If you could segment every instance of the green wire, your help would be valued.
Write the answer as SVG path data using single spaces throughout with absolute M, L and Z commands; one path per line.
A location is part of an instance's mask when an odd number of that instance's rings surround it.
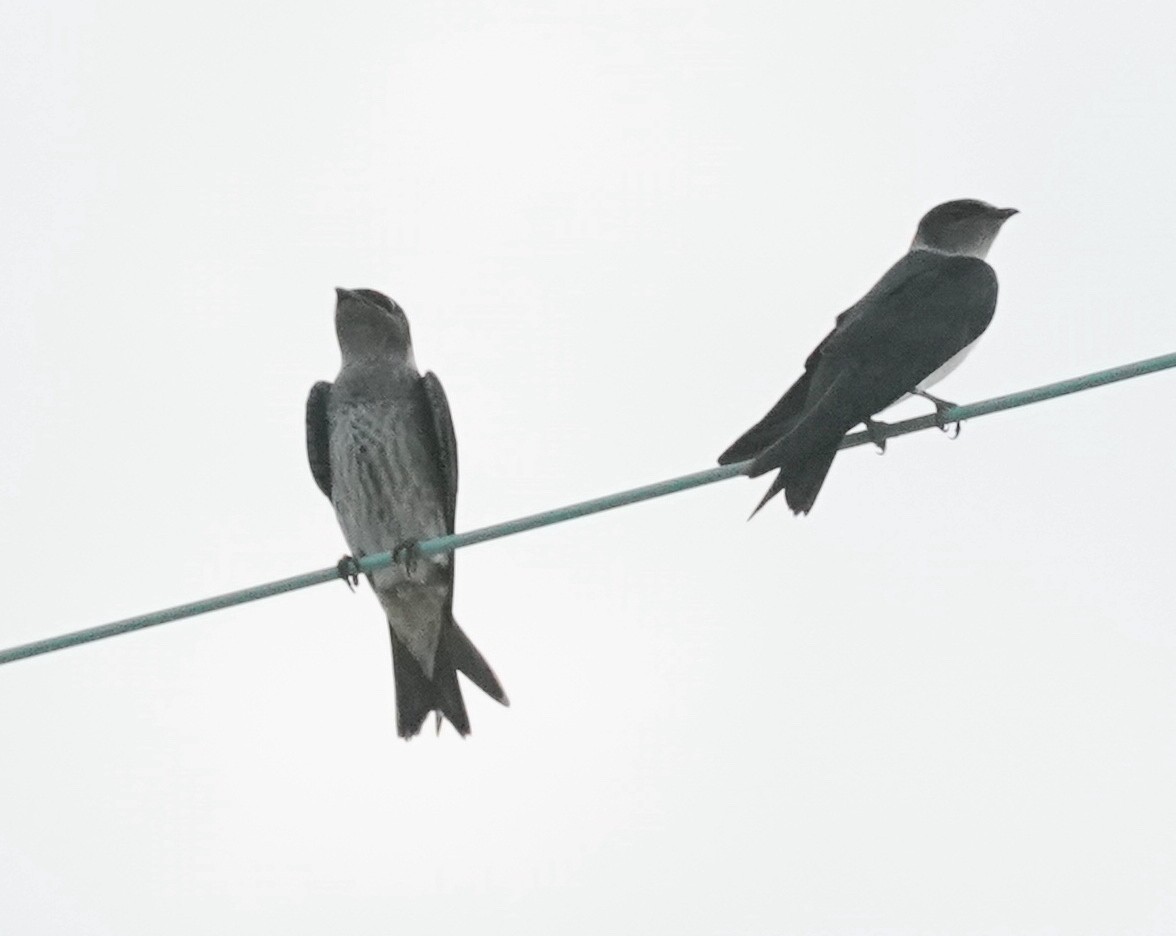
M 420 542 L 416 546 L 417 555 L 430 556 L 595 513 L 721 481 L 744 474 L 750 461 L 714 468 L 458 534 L 452 534 Z M 190 617 L 339 579 L 339 567 L 331 567 L 174 607 L 10 648 L 0 652 L 1 664 Z M 945 422 L 955 422 L 1023 406 L 1175 367 L 1176 357 L 1173 353 L 966 405 L 956 406 L 945 412 L 941 421 L 931 414 L 880 427 L 880 437 L 889 438 L 927 429 Z M 367 556 L 358 561 L 359 570 L 366 573 L 390 565 L 394 558 L 387 552 Z M 866 431 L 847 434 L 840 448 L 851 448 L 871 441 Z

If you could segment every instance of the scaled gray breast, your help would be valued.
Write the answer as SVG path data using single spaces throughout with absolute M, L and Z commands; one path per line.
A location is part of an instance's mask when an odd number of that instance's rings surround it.
M 409 539 L 422 539 L 445 534 L 443 485 L 415 401 L 407 399 L 341 403 L 331 411 L 330 449 L 333 501 L 350 548 L 364 554 L 387 550 Z

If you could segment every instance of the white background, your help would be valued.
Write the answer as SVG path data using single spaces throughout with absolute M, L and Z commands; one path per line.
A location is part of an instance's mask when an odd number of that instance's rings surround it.
M 832 321 L 904 251 L 923 211 L 952 197 L 1020 207 L 989 256 L 1003 283 L 996 321 L 974 355 L 937 391 L 961 403 L 1175 350 L 1176 68 L 1169 3 L 476 3 L 260 4 L 9 3 L 0 48 L 0 448 L 1 647 L 333 564 L 345 545 L 304 461 L 303 403 L 311 382 L 335 375 L 334 285 L 379 287 L 408 310 L 420 364 L 443 377 L 462 449 L 461 529 L 704 468 L 785 390 Z M 767 482 L 739 480 L 467 550 L 459 556 L 456 614 L 507 686 L 509 710 L 466 686 L 475 734 L 396 739 L 387 629 L 371 593 L 330 585 L 0 668 L 0 929 L 6 934 L 601 934 L 1102 934 L 1176 931 L 1176 629 L 1173 622 L 1173 374 L 1163 374 L 969 423 L 956 443 L 935 431 L 840 456 L 812 516 L 794 519 L 779 502 L 745 523 Z

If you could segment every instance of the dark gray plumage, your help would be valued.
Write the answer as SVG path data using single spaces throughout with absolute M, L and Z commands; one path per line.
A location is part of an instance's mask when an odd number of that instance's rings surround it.
M 910 392 L 922 392 L 954 369 L 989 325 L 998 299 L 996 274 L 984 259 L 1003 222 L 1017 212 L 972 199 L 942 203 L 924 216 L 909 250 L 860 301 L 837 317 L 834 329 L 805 360 L 805 371 L 771 410 L 718 458 L 721 465 L 754 459 L 748 473 L 752 478 L 777 469 L 778 474 L 756 511 L 782 489 L 793 512 L 806 514 L 813 506 L 843 436 L 855 425 L 866 421 Z
M 315 482 L 333 504 L 347 543 L 356 558 L 454 531 L 458 475 L 456 438 L 444 389 L 434 373 L 419 374 L 414 361 L 407 317 L 396 303 L 374 290 L 337 290 L 336 325 L 343 365 L 334 383 L 318 382 L 309 393 L 306 410 L 308 459 Z M 396 689 L 398 733 L 404 738 L 417 734 L 430 710 L 446 717 L 463 736 L 470 728 L 456 673 L 461 671 L 495 700 L 508 705 L 505 693 L 491 669 L 454 620 L 452 613 L 454 568 L 452 553 L 394 564 L 367 576 L 386 613 L 390 629 Z

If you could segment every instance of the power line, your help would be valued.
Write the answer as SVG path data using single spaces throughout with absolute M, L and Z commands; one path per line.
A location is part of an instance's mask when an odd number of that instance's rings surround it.
M 743 474 L 751 461 L 717 467 L 458 534 L 453 534 L 422 541 L 415 546 L 418 556 L 430 556 L 654 498 L 710 484 Z M 340 579 L 339 566 L 330 567 L 178 606 L 17 646 L 0 652 L 0 664 L 122 634 Z M 956 406 L 944 413 L 942 420 L 931 414 L 883 426 L 880 437 L 889 438 L 1027 405 L 1176 367 L 1176 352 L 965 405 Z M 394 558 L 387 552 L 367 556 L 357 561 L 361 572 L 368 572 L 390 565 Z M 847 434 L 840 448 L 850 448 L 871 442 L 866 431 Z

